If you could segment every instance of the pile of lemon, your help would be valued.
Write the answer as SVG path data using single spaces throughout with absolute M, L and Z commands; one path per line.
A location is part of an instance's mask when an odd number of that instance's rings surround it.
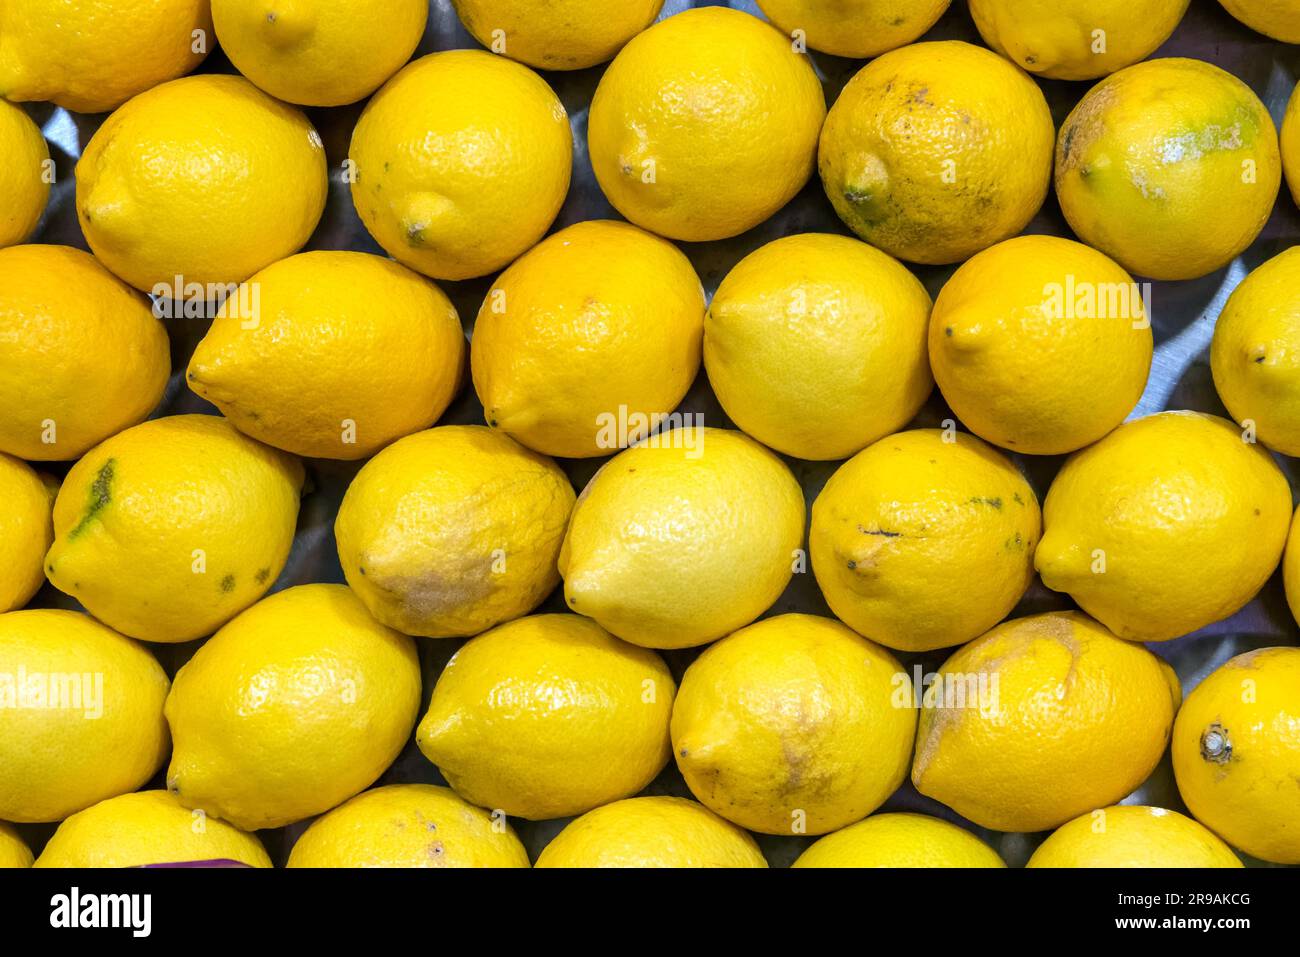
M 644 0 L 454 0 L 461 24 L 481 46 L 415 57 L 430 15 L 426 0 L 82 0 L 6 0 L 0 12 L 0 822 L 0 865 L 68 867 L 225 860 L 271 866 L 258 830 L 295 825 L 288 866 L 767 866 L 754 834 L 801 837 L 800 866 L 1004 866 L 981 832 L 1046 832 L 1029 866 L 1242 866 L 1238 855 L 1300 865 L 1300 649 L 1294 640 L 1204 664 L 1188 696 L 1156 646 L 1234 615 L 1281 569 L 1292 610 L 1300 614 L 1300 537 L 1280 456 L 1300 455 L 1300 247 L 1267 249 L 1217 313 L 1208 363 L 1228 417 L 1184 410 L 1139 415 L 1163 303 L 1143 281 L 1225 276 L 1300 182 L 1300 92 L 1280 126 L 1245 82 L 1199 59 L 1149 58 L 1182 20 L 1189 0 L 969 1 L 984 42 L 917 42 L 946 12 L 949 0 L 759 0 L 755 11 Z M 105 114 L 63 185 L 27 100 Z M 1300 43 L 1299 0 L 1221 0 L 1228 13 L 1276 41 Z M 816 179 L 845 229 L 818 234 L 763 225 Z M 89 250 L 31 243 L 52 192 L 66 186 Z M 345 581 L 274 588 L 293 551 L 336 547 Z M 348 482 L 329 540 L 298 533 L 301 502 L 341 474 Z M 223 301 L 192 353 L 157 316 L 216 292 Z M 745 235 L 710 299 L 682 246 Z M 322 213 L 347 197 L 382 254 L 336 250 Z M 587 162 L 615 219 L 554 224 Z M 1169 751 L 1182 803 L 1175 809 L 1123 804 Z M 561 102 L 542 73 L 604 65 L 591 102 Z M 326 143 L 304 110 L 361 104 L 349 143 Z M 865 61 L 830 105 L 810 51 Z M 1052 190 L 1078 241 L 1024 232 Z M 1055 122 L 1037 78 L 1086 81 L 1074 110 Z M 572 820 L 531 860 L 510 821 Z M 413 737 L 420 753 L 449 786 L 415 783 L 393 765 Z M 464 318 L 436 282 L 480 279 L 481 309 Z M 935 814 L 876 813 L 909 782 Z M 472 381 L 484 424 L 447 412 Z M 236 72 L 187 76 L 219 44 Z M 948 267 L 936 299 L 905 263 Z M 166 414 L 189 389 L 220 414 Z M 570 112 L 585 112 L 585 149 L 575 149 Z M 1223 29 L 1232 21 L 1207 2 L 1197 15 Z

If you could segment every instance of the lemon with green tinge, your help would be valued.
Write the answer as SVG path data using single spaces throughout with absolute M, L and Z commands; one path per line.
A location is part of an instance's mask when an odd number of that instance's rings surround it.
M 673 244 L 625 223 L 601 220 L 578 223 L 548 237 L 510 266 L 487 293 L 475 324 L 471 350 L 474 384 L 489 424 L 541 453 L 570 457 L 602 456 L 639 439 L 677 407 L 694 380 L 699 369 L 705 304 L 703 289 L 690 261 Z
M 751 622 L 776 601 L 792 577 L 804 528 L 804 501 L 799 485 L 782 460 L 739 431 L 687 426 L 661 433 L 615 456 L 596 473 L 582 493 L 574 509 L 558 561 L 568 606 L 624 640 L 650 648 L 682 648 L 708 643 Z
M 458 280 L 481 276 L 502 268 L 541 239 L 557 215 L 569 188 L 572 162 L 572 136 L 565 108 L 545 81 L 526 67 L 482 51 L 456 50 L 430 54 L 405 66 L 369 101 L 354 129 L 349 150 L 351 195 L 359 217 L 375 240 L 396 260 L 432 278 Z
M 162 708 L 169 682 L 161 666 L 145 648 L 79 612 L 43 609 L 0 614 L 0 674 L 13 679 L 0 686 L 0 819 L 19 822 L 54 822 L 101 800 L 137 789 L 157 771 L 167 755 L 168 735 Z
M 1286 479 L 1264 449 L 1247 441 L 1241 430 L 1222 418 L 1198 412 L 1164 412 L 1124 424 L 1098 443 L 1073 455 L 1055 478 L 1044 503 L 1044 534 L 1033 559 L 1046 587 L 1068 594 L 1087 612 L 1123 638 L 1139 641 L 1161 641 L 1185 635 L 1237 612 L 1262 588 L 1281 558 L 1291 514 L 1291 496 Z
M 822 87 L 807 57 L 794 51 L 790 40 L 770 25 L 739 10 L 712 6 L 685 10 L 654 25 L 627 44 L 604 73 L 593 97 L 588 118 L 588 146 L 595 176 L 608 201 L 631 222 L 669 238 L 693 242 L 732 237 L 766 221 L 797 194 L 812 174 L 818 133 L 826 113 Z
M 746 829 L 771 834 L 823 834 L 858 820 L 878 808 L 907 778 L 917 719 L 911 683 L 899 662 L 890 654 L 831 618 L 788 613 L 744 627 L 706 649 L 686 670 L 672 716 L 672 745 L 676 762 L 692 792 L 706 807 Z
M 0 215 L 0 247 L 21 243 L 34 232 L 46 208 L 50 191 L 50 178 L 53 172 L 48 149 L 40 128 L 21 108 L 0 99 L 0 195 L 6 196 L 6 208 Z
M 415 724 L 422 687 L 414 640 L 376 622 L 348 588 L 338 584 L 310 584 L 291 588 L 264 599 L 223 627 L 179 670 L 164 710 L 175 742 L 166 783 L 186 807 L 198 808 L 247 830 L 277 827 L 329 810 L 373 783 L 399 754 Z
M 571 816 L 635 794 L 651 782 L 669 758 L 669 725 L 676 685 L 659 655 L 616 639 L 590 619 L 565 613 L 526 617 L 501 625 L 469 641 L 454 655 L 438 679 L 428 711 L 417 729 L 416 743 L 458 793 L 475 804 L 534 821 Z
M 1281 41 L 1293 44 L 1300 43 L 1300 2 L 1296 0 L 1220 0 L 1221 4 L 1231 15 L 1257 32 Z
M 886 813 L 876 815 L 822 837 L 801 854 L 791 866 L 801 868 L 1005 868 L 1005 862 L 988 845 L 963 828 L 938 818 L 912 813 Z
M 841 459 L 905 425 L 918 411 L 934 386 L 924 345 L 931 300 L 922 283 L 897 261 L 854 238 L 811 233 L 785 237 L 764 245 L 740 261 L 724 278 L 712 300 L 704 325 L 704 360 L 709 379 L 727 415 L 743 430 L 778 451 L 805 459 Z
M 209 0 L 74 0 L 8 0 L 0 8 L 0 95 L 14 101 L 49 101 L 77 113 L 98 113 L 114 109 L 133 96 L 194 70 L 214 45 Z
M 1282 163 L 1286 179 L 1295 202 L 1300 207 L 1300 83 L 1291 97 L 1285 113 L 1280 133 L 1280 146 Z
M 860 59 L 871 58 L 915 41 L 935 24 L 949 7 L 951 0 L 758 0 L 758 5 L 765 15 L 786 34 L 803 40 L 813 49 L 839 56 Z
M 129 284 L 150 293 L 172 295 L 178 284 L 223 285 L 245 280 L 255 272 L 303 247 L 323 213 L 327 190 L 326 156 L 320 136 L 302 113 L 266 95 L 241 76 L 203 75 L 168 82 L 136 97 L 112 114 L 91 138 L 76 167 L 77 216 L 86 240 L 98 259 Z
M 380 6 L 357 0 L 212 0 L 212 16 L 218 40 L 238 71 L 268 93 L 287 102 L 317 107 L 351 104 L 371 94 L 406 63 L 422 38 L 429 11 L 427 0 L 389 0 Z
M 1094 810 L 1062 825 L 1035 851 L 1026 865 L 1030 868 L 1242 868 L 1242 863 L 1230 847 L 1209 830 L 1187 816 L 1159 807 L 1124 805 Z
M 818 160 L 823 187 L 837 214 L 858 236 L 897 258 L 930 265 L 957 262 L 1024 229 L 1044 201 L 1051 176 L 1054 129 L 1046 101 L 1036 84 L 1018 68 L 988 50 L 958 41 L 918 43 L 887 53 L 867 65 L 850 80 L 831 109 L 821 133 Z
M 1175 723 L 1172 747 L 1173 765 L 1179 791 L 1192 815 L 1230 844 L 1253 857 L 1279 864 L 1300 864 L 1300 829 L 1295 792 L 1300 775 L 1300 647 L 1275 647 L 1255 650 L 1229 659 L 1189 693 Z
M 44 582 L 43 558 L 53 539 L 52 506 L 59 485 L 54 478 L 36 472 L 23 461 L 0 453 L 0 502 L 6 503 L 0 514 L 0 614 L 22 607 L 34 596 Z
M 924 688 L 912 780 L 918 790 L 981 826 L 1001 831 L 1029 832 L 1053 828 L 1089 810 L 1117 802 L 1138 787 L 1155 768 L 1168 743 L 1176 709 L 1177 680 L 1168 666 L 1141 645 L 1121 640 L 1093 620 L 1077 612 L 1053 612 L 1008 621 L 956 652 Z
M 667 796 L 634 798 L 604 805 L 572 821 L 544 848 L 535 865 L 540 868 L 764 868 L 768 866 L 753 837 L 693 801 Z
M 286 866 L 292 868 L 529 868 L 528 855 L 511 827 L 498 815 L 467 803 L 448 788 L 422 784 L 398 784 L 367 790 L 316 820 L 294 844 Z
M 809 545 L 813 571 L 832 612 L 854 630 L 892 649 L 920 651 L 957 645 L 973 639 L 1003 619 L 1019 601 L 1032 579 L 1032 555 L 1040 533 L 1040 511 L 1032 488 L 1012 462 L 972 435 L 915 429 L 881 439 L 842 465 L 831 477 L 813 504 Z
M 652 23 L 663 7 L 664 0 L 622 0 L 614 4 L 591 0 L 552 0 L 540 4 L 532 0 L 453 0 L 453 5 L 465 29 L 480 43 L 494 52 L 520 61 L 538 69 L 555 70 L 581 69 L 610 60 L 625 43 Z
M 1243 81 L 1211 64 L 1195 59 L 1165 58 L 1140 63 L 1113 74 L 1092 88 L 1063 122 L 1056 153 L 1055 189 L 1067 221 L 1082 241 L 1108 255 L 1132 273 L 1157 280 L 1193 279 L 1225 266 L 1256 239 L 1272 211 L 1281 178 L 1277 133 L 1266 107 Z
M 190 389 L 213 403 L 246 435 L 303 456 L 339 459 L 365 458 L 401 436 L 430 427 L 446 409 L 460 386 L 465 350 L 464 334 L 454 306 L 430 280 L 385 258 L 359 252 L 313 251 L 286 258 L 255 274 L 244 288 L 257 291 L 228 299 L 193 354 L 186 377 Z
M 1142 288 L 1117 264 L 1098 251 L 1064 238 L 1036 235 L 1013 238 L 981 252 L 958 268 L 939 294 L 929 324 L 929 360 L 943 396 L 962 423 L 985 440 L 1017 452 L 1048 455 L 1074 451 L 1099 439 L 1121 423 L 1139 402 L 1152 362 L 1153 338 Z
M 7 869 L 20 869 L 30 867 L 34 859 L 32 852 L 22 840 L 16 829 L 4 822 L 0 822 L 0 870 Z
M 169 340 L 163 324 L 155 318 L 146 299 L 115 277 L 92 256 L 72 247 L 53 245 L 24 245 L 0 249 L 0 451 L 33 461 L 75 459 L 101 441 L 144 419 L 160 402 L 170 374 Z
M 236 862 L 255 868 L 272 868 L 272 863 L 258 837 L 182 804 L 176 796 L 164 790 L 149 790 L 113 797 L 71 816 L 61 824 L 33 865 L 39 868 L 117 868 L 197 862 Z

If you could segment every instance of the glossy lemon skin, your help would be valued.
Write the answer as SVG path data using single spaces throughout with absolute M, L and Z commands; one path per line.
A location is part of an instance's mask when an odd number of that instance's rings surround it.
M 1300 3 L 1295 0 L 1220 0 L 1221 4 L 1231 15 L 1257 32 L 1281 41 L 1293 44 L 1300 43 Z
M 8 824 L 0 822 L 0 869 L 19 869 L 31 867 L 34 859 L 32 852 L 23 841 L 15 828 Z
M 0 502 L 4 502 L 4 510 L 0 512 L 0 613 L 20 608 L 29 601 L 45 581 L 43 559 L 53 539 L 52 507 L 59 483 L 54 478 L 37 472 L 21 460 L 0 453 Z
M 1242 868 L 1242 864 L 1231 848 L 1206 828 L 1184 815 L 1158 807 L 1123 805 L 1094 810 L 1068 822 L 1053 832 L 1031 857 L 1026 866 L 1030 868 Z
M 6 196 L 6 208 L 0 214 L 0 248 L 25 241 L 35 230 L 46 208 L 50 191 L 49 176 L 52 172 L 48 147 L 38 126 L 21 108 L 0 99 L 0 195 Z
M 1300 207 L 1300 84 L 1298 84 L 1289 101 L 1280 132 L 1280 141 L 1281 157 L 1286 179 L 1296 204 Z
M 827 835 L 810 846 L 791 866 L 797 868 L 1002 868 L 1006 866 L 998 854 L 967 830 L 938 818 L 911 813 L 878 814 Z
M 787 35 L 801 37 L 810 48 L 838 56 L 862 59 L 871 58 L 915 41 L 935 24 L 950 5 L 951 0 L 758 0 L 758 5 L 765 15 Z
M 614 5 L 597 0 L 554 0 L 541 4 L 528 0 L 452 0 L 455 10 L 466 30 L 480 43 L 494 52 L 520 61 L 537 69 L 554 70 L 581 69 L 608 61 L 632 38 L 651 24 L 660 13 L 665 0 L 622 0 Z

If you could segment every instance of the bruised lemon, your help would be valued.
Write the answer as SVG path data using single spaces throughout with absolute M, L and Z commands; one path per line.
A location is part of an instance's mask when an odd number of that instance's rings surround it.
M 1235 18 L 1261 34 L 1292 44 L 1300 43 L 1300 2 L 1296 0 L 1219 0 L 1223 7 Z
M 1094 810 L 1062 825 L 1036 850 L 1026 865 L 1030 868 L 1239 868 L 1244 866 L 1230 848 L 1212 832 L 1186 816 L 1160 807 L 1123 805 Z
M 843 57 L 866 59 L 913 42 L 932 27 L 949 7 L 951 0 L 757 0 L 759 7 L 770 20 L 788 35 L 803 39 L 813 49 Z
M 797 868 L 1005 868 L 1005 863 L 988 845 L 963 828 L 938 818 L 912 813 L 887 813 L 876 815 L 822 837 L 801 854 L 791 866 Z
M 21 607 L 31 599 L 45 581 L 43 559 L 53 539 L 52 506 L 58 483 L 51 477 L 38 473 L 22 461 L 0 453 L 0 501 L 4 502 L 4 510 L 0 512 L 0 614 Z
M 1169 667 L 1140 645 L 1120 640 L 1096 622 L 1077 612 L 1055 612 L 1007 621 L 953 654 L 924 693 L 911 780 L 918 790 L 979 825 L 1001 831 L 1030 832 L 1055 827 L 1091 809 L 1115 803 L 1139 786 L 1155 768 L 1167 745 L 1175 714 L 1177 681 Z
M 570 70 L 586 68 L 611 59 L 626 42 L 654 22 L 665 0 L 625 0 L 612 4 L 591 0 L 551 0 L 540 4 L 532 0 L 452 0 L 455 10 L 466 30 L 480 43 L 494 52 L 544 70 Z
M 702 286 L 689 260 L 672 244 L 626 223 L 590 220 L 560 230 L 523 255 L 500 276 L 486 296 L 474 327 L 471 353 L 474 384 L 489 424 L 541 453 L 571 457 L 601 456 L 645 436 L 651 426 L 674 410 L 694 381 L 699 368 L 705 303 Z M 628 424 L 624 435 L 617 434 L 619 421 Z
M 1266 452 L 1225 419 L 1200 413 L 1173 411 L 1131 421 L 1069 459 L 1054 480 L 1044 503 L 1044 534 L 1033 559 L 1046 587 L 1069 594 L 1081 607 L 1121 637 L 1137 641 L 1161 641 L 1182 636 L 1235 613 L 1257 593 L 1276 568 L 1281 557 L 1292 512 L 1288 482 Z
M 22 109 L 0 99 L 0 195 L 6 196 L 6 208 L 0 215 L 0 247 L 21 243 L 34 232 L 45 210 L 49 197 L 52 168 L 48 147 L 39 127 Z
M 1287 182 L 1296 204 L 1300 206 L 1300 84 L 1298 84 L 1290 99 L 1284 118 L 1280 134 L 1281 158 Z
M 32 852 L 24 842 L 15 828 L 8 824 L 0 821 L 0 869 L 20 869 L 30 867 L 34 860 Z

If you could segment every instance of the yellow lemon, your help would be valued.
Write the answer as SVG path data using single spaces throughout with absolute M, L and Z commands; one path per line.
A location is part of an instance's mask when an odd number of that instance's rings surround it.
M 728 416 L 743 430 L 776 450 L 805 459 L 842 459 L 901 427 L 916 414 L 934 386 L 924 345 L 931 300 L 922 283 L 897 261 L 858 240 L 831 234 L 803 234 L 776 239 L 742 259 L 723 280 L 713 298 L 705 321 L 704 360 L 710 382 Z
M 53 172 L 48 149 L 40 128 L 22 109 L 0 99 L 0 195 L 5 196 L 5 209 L 0 215 L 0 247 L 21 243 L 34 232 L 46 208 L 50 191 L 50 176 Z
M 511 828 L 495 819 L 491 812 L 465 802 L 448 788 L 422 784 L 405 784 L 382 787 L 363 792 L 316 820 L 300 837 L 289 855 L 288 868 L 529 868 L 528 854 Z
M 610 459 L 591 479 L 575 507 L 558 562 L 569 608 L 593 618 L 616 636 L 650 648 L 681 648 L 708 643 L 754 620 L 775 602 L 791 579 L 804 529 L 804 503 L 801 488 L 782 460 L 740 432 L 687 426 L 658 434 Z
M 1300 509 L 1298 509 L 1292 521 L 1285 548 L 1282 567 L 1285 593 L 1293 617 L 1300 623 Z
M 1300 0 L 1220 0 L 1223 7 L 1234 17 L 1256 31 L 1283 42 L 1295 44 L 1300 43 Z
M 676 686 L 660 656 L 612 637 L 594 621 L 576 615 L 551 614 L 523 618 L 500 626 L 467 642 L 452 658 L 438 680 L 428 711 L 417 730 L 416 743 L 458 793 L 478 805 L 533 820 L 572 816 L 639 792 L 662 770 L 669 757 L 669 723 Z
M 1080 243 L 1051 236 L 1015 237 L 981 252 L 960 267 L 940 291 L 929 325 L 929 359 L 942 394 L 961 422 L 988 442 L 1027 454 L 1061 454 L 1091 444 L 1119 425 L 1135 407 L 1145 387 L 1152 360 L 1153 338 L 1143 291 L 1124 270 L 1106 256 Z
M 170 372 L 169 340 L 163 324 L 154 317 L 147 300 L 107 271 L 93 256 L 68 246 L 25 245 L 0 249 L 0 450 L 28 460 L 64 460 L 77 458 L 97 443 L 144 419 L 160 403 Z
M 1015 66 L 986 49 L 956 40 L 915 44 L 887 53 L 867 65 L 849 81 L 832 107 L 821 134 L 818 161 L 823 186 L 837 214 L 861 238 L 898 258 L 919 263 L 938 264 L 955 262 L 1023 230 L 1042 204 L 1050 181 L 1054 128 L 1045 98 L 1034 82 Z
M 271 263 L 297 251 L 309 239 L 323 212 L 327 190 L 326 157 L 320 136 L 302 113 L 273 99 L 239 76 L 205 75 L 171 81 L 134 98 L 109 117 L 91 139 L 76 167 L 77 215 L 92 252 L 112 271 L 138 289 L 172 297 L 177 285 L 200 284 L 209 300 Z
M 541 868 L 766 868 L 766 861 L 752 837 L 695 802 L 680 797 L 637 797 L 602 806 L 572 821 L 544 848 L 535 865 Z
M 854 630 L 891 648 L 918 652 L 969 642 L 1004 618 L 1018 602 L 1032 579 L 1032 555 L 1040 533 L 1040 511 L 1032 488 L 1012 462 L 971 435 L 916 429 L 883 438 L 848 461 L 833 474 L 813 504 L 809 548 L 814 573 L 831 610 Z
M 1168 666 L 1140 645 L 1118 639 L 1098 623 L 1077 612 L 1056 612 L 1007 621 L 955 653 L 925 688 L 911 779 L 918 790 L 981 826 L 1002 831 L 1031 832 L 1055 827 L 1086 811 L 1118 801 L 1139 786 L 1155 768 L 1167 745 L 1174 717 L 1176 680 Z
M 1114 258 L 1129 271 L 1154 280 L 1197 279 L 1227 264 L 1255 240 L 1271 213 L 1281 177 L 1277 132 L 1266 108 L 1242 80 L 1200 59 L 1168 58 L 1143 62 L 1117 72 L 1091 88 L 1062 124 L 1056 155 L 1055 188 L 1067 221 L 1081 240 Z
M 473 635 L 533 610 L 559 582 L 556 560 L 576 495 L 566 475 L 549 459 L 529 451 L 510 438 L 481 426 L 446 426 L 410 435 L 384 450 L 361 469 L 344 495 L 334 527 L 345 579 L 377 619 L 407 634 L 440 637 Z
M 30 867 L 33 862 L 33 854 L 13 827 L 0 821 L 0 869 L 17 869 Z
M 429 427 L 444 412 L 460 385 L 465 349 L 464 334 L 454 306 L 431 281 L 389 260 L 361 252 L 313 251 L 286 258 L 255 274 L 243 288 L 256 291 L 229 298 L 192 356 L 186 378 L 191 390 L 212 402 L 245 434 L 274 446 L 305 456 L 341 459 L 365 458 L 399 437 Z
M 949 7 L 951 0 L 757 0 L 759 7 L 770 20 L 787 34 L 801 37 L 813 49 L 839 56 L 860 59 L 871 58 L 914 41 L 931 28 Z
M 8 0 L 0 6 L 0 96 L 19 101 L 46 100 L 75 112 L 96 113 L 114 109 L 131 97 L 189 72 L 200 64 L 213 45 L 209 0 L 83 0 Z
M 670 243 L 627 224 L 610 221 L 586 221 L 549 236 L 508 268 L 488 292 L 475 324 L 472 345 L 473 379 L 489 424 L 539 452 L 570 457 L 602 456 L 647 434 L 651 425 L 671 412 L 687 393 L 699 369 L 705 302 L 702 286 L 689 260 Z M 616 430 L 619 421 L 629 423 L 623 436 Z
M 1186 11 L 1190 0 L 997 0 L 971 0 L 970 11 L 980 34 L 991 47 L 1031 73 L 1055 79 L 1084 80 L 1103 76 L 1147 58 L 1173 33 Z
M 1165 412 L 1122 425 L 1100 442 L 1072 456 L 1055 478 L 1044 503 L 1044 534 L 1033 560 L 1046 587 L 1069 594 L 1085 610 L 1121 637 L 1139 641 L 1161 641 L 1184 635 L 1233 614 L 1257 593 L 1279 564 L 1291 515 L 1291 496 L 1285 477 L 1262 448 L 1248 443 L 1232 422 L 1195 412 Z
M 963 828 L 938 818 L 912 813 L 887 813 L 876 815 L 827 835 L 810 846 L 791 866 L 797 868 L 1003 868 L 1006 864 L 988 845 Z
M 539 69 L 556 70 L 582 69 L 611 59 L 625 43 L 652 23 L 662 8 L 664 0 L 622 0 L 613 4 L 592 0 L 552 0 L 540 4 L 532 0 L 453 0 L 453 5 L 465 29 L 479 42 L 490 49 Z
M 428 55 L 406 66 L 371 99 L 354 128 L 349 155 L 353 168 L 351 196 L 360 218 L 375 240 L 398 261 L 433 278 L 455 280 L 485 275 L 502 268 L 541 239 L 559 211 L 569 187 L 572 162 L 572 136 L 564 106 L 543 79 L 524 66 L 481 51 L 455 50 Z
M 53 507 L 54 541 L 46 557 L 46 574 L 56 587 L 80 601 L 94 616 L 128 635 L 148 641 L 179 642 L 206 636 L 261 597 L 272 585 L 285 564 L 293 540 L 304 473 L 298 460 L 244 437 L 222 418 L 204 415 L 184 415 L 152 420 L 121 433 L 91 450 L 69 471 Z
M 750 830 L 773 834 L 822 834 L 856 821 L 878 808 L 907 777 L 917 722 L 911 683 L 895 657 L 832 619 L 802 614 L 787 614 L 757 622 L 708 647 L 687 669 L 672 715 L 672 744 L 676 762 L 692 792 L 708 809 Z
M 1062 825 L 1036 850 L 1026 865 L 1030 868 L 1242 868 L 1242 863 L 1227 845 L 1206 828 L 1184 815 L 1158 807 L 1124 805 L 1094 810 Z
M 631 222 L 672 239 L 695 241 L 729 238 L 762 223 L 794 197 L 811 176 L 818 134 L 825 115 L 824 93 L 810 62 L 777 30 L 750 15 L 734 9 L 711 6 L 686 10 L 662 21 L 629 42 L 603 74 L 589 109 L 588 146 L 595 177 L 609 202 Z
M 1298 84 L 1290 99 L 1284 118 L 1280 134 L 1280 145 L 1282 162 L 1287 182 L 1296 204 L 1300 206 L 1300 84 Z
M 1172 748 L 1173 764 L 1179 791 L 1192 815 L 1234 846 L 1258 859 L 1283 864 L 1300 864 L 1300 828 L 1295 791 L 1300 775 L 1300 647 L 1264 648 L 1236 656 L 1219 667 L 1188 695 L 1175 724 Z
M 241 614 L 205 643 L 177 674 L 165 711 L 175 744 L 166 783 L 186 807 L 198 808 L 248 830 L 281 826 L 326 811 L 372 784 L 399 754 L 415 724 L 422 685 L 414 641 L 376 622 L 346 586 L 314 583 L 278 592 Z
M 1300 455 L 1300 247 L 1292 247 L 1257 267 L 1237 286 L 1222 309 L 1216 322 L 1210 351 L 1211 367 L 1217 392 L 1234 419 L 1253 430 L 1261 442 L 1286 455 Z
M 44 582 L 43 558 L 53 539 L 52 506 L 57 490 L 57 480 L 38 473 L 23 462 L 0 452 L 0 502 L 5 503 L 0 515 L 0 614 L 21 607 L 32 598 Z
M 20 822 L 58 821 L 96 802 L 140 787 L 155 773 L 166 757 L 169 739 L 162 709 L 169 682 L 161 666 L 145 648 L 79 612 L 41 609 L 0 614 L 0 818 Z
M 113 797 L 73 815 L 61 824 L 33 865 L 38 868 L 124 868 L 159 864 L 237 862 L 256 868 L 272 868 L 272 863 L 258 837 L 182 805 L 175 795 L 163 790 L 149 790 Z
M 427 0 L 388 0 L 381 7 L 359 0 L 212 0 L 212 16 L 219 43 L 237 69 L 257 86 L 283 101 L 312 106 L 336 106 L 355 102 L 369 95 L 406 63 L 422 38 L 429 10 Z

